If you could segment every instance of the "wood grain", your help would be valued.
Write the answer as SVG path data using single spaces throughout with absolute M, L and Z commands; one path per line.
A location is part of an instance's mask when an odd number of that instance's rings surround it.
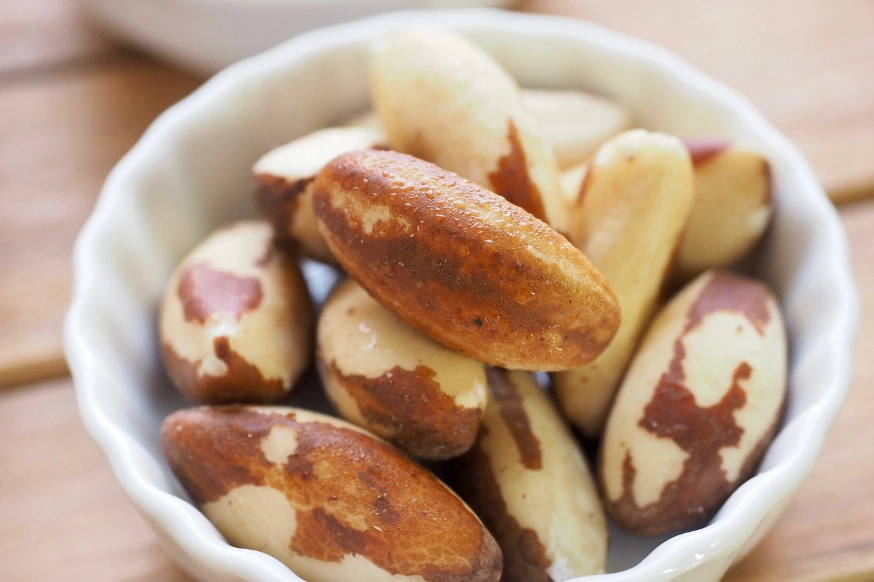
M 4 0 L 0 5 L 0 80 L 5 80 L 12 76 L 29 75 L 42 71 L 84 62 L 120 51 L 119 46 L 111 43 L 85 24 L 78 11 L 78 3 L 70 0 Z
M 0 83 L 0 211 L 0 382 L 2 386 L 64 372 L 61 344 L 61 325 L 71 292 L 71 253 L 75 237 L 90 212 L 101 185 L 110 169 L 135 142 L 155 116 L 198 86 L 199 79 L 134 55 L 126 55 L 101 67 Z
M 151 530 L 122 493 L 103 455 L 91 441 L 79 420 L 71 381 L 64 379 L 0 393 L 0 467 L 0 580 L 7 582 L 28 582 L 36 580 L 59 580 L 88 582 L 149 581 L 183 582 L 191 580 L 164 552 Z
M 870 33 L 874 17 L 874 2 L 855 0 L 735 0 L 731 2 L 702 2 L 695 0 L 664 0 L 656 3 L 645 0 L 528 0 L 520 4 L 522 10 L 563 15 L 584 19 L 661 45 L 747 96 L 773 124 L 797 144 L 811 163 L 825 189 L 837 203 L 874 194 L 874 48 L 874 35 Z

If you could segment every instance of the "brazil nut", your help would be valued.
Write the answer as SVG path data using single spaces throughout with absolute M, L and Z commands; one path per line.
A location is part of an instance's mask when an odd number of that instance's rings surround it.
M 650 326 L 620 388 L 603 437 L 599 473 L 608 512 L 621 527 L 633 533 L 651 535 L 668 532 L 712 514 L 757 467 L 776 430 L 786 392 L 787 358 L 786 335 L 779 308 L 771 292 L 759 282 L 723 271 L 708 271 L 693 281 L 663 308 Z
M 231 544 L 268 553 L 308 582 L 335 582 L 339 580 L 366 580 L 376 582 L 498 582 L 503 558 L 497 544 L 470 509 L 434 476 L 384 442 L 342 420 L 292 407 L 234 407 L 181 410 L 164 421 L 161 436 L 164 453 L 171 469 L 194 502 Z
M 454 484 L 461 495 L 477 513 L 501 546 L 505 560 L 502 580 L 509 582 L 545 581 L 561 582 L 575 577 L 603 573 L 606 562 L 608 534 L 605 515 L 590 471 L 574 438 L 545 392 L 538 386 L 532 374 L 490 368 L 488 372 L 490 398 L 479 436 L 472 450 L 454 462 Z
M 310 362 L 312 350 L 312 308 L 310 298 L 298 266 L 273 245 L 271 228 L 267 223 L 250 221 L 234 223 L 215 232 L 191 252 L 179 265 L 167 285 L 159 317 L 159 335 L 165 367 L 172 381 L 188 398 L 199 403 L 274 402 L 286 397 Z
M 483 364 L 445 348 L 406 323 L 369 296 L 354 280 L 348 279 L 335 289 L 324 306 L 320 315 L 317 334 L 317 359 L 323 384 L 332 403 L 344 418 L 375 433 L 411 455 L 423 459 L 441 460 L 455 457 L 467 451 L 474 442 L 487 399 L 485 369 Z
M 439 343 L 479 361 L 510 369 L 555 370 L 578 366 L 596 357 L 607 345 L 619 324 L 619 310 L 607 282 L 578 249 L 540 220 L 497 195 L 438 166 L 401 153 L 381 151 L 352 152 L 334 159 L 316 177 L 314 207 L 320 229 L 337 261 L 380 303 Z
M 272 224 L 278 241 L 295 248 L 308 257 L 327 263 L 335 263 L 316 226 L 312 210 L 312 186 L 314 177 L 328 161 L 345 152 L 362 149 L 384 148 L 387 141 L 382 132 L 375 129 L 355 127 L 321 129 L 273 149 L 259 159 L 253 167 L 255 185 L 254 200 L 263 218 Z

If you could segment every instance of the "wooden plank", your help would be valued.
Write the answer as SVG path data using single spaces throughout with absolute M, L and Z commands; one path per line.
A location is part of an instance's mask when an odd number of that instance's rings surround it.
M 729 572 L 725 582 L 813 582 L 863 580 L 874 580 L 874 460 L 869 448 L 874 439 L 874 390 L 874 362 L 870 359 L 874 346 L 874 212 L 874 199 L 842 207 L 840 214 L 849 238 L 854 272 L 861 303 L 861 315 L 859 332 L 854 350 L 853 377 L 849 396 L 827 439 L 812 473 L 792 498 L 784 515 L 756 549 Z
M 810 161 L 827 192 L 838 203 L 874 194 L 874 42 L 870 29 L 874 18 L 874 3 L 851 0 L 737 0 L 730 2 L 700 2 L 696 0 L 666 0 L 658 3 L 645 0 L 525 0 L 520 9 L 577 17 L 659 44 L 746 95 L 779 129 L 795 142 Z
M 71 381 L 65 379 L 0 393 L 0 468 L 0 580 L 15 582 L 51 579 L 86 582 L 149 581 L 186 582 L 192 580 L 171 561 L 148 526 L 122 493 L 103 455 L 91 441 L 79 420 Z
M 137 56 L 126 55 L 101 67 L 0 83 L 0 197 L 0 378 L 0 386 L 62 372 L 61 325 L 71 292 L 70 258 L 74 239 L 91 210 L 102 183 L 112 166 L 129 150 L 148 125 L 159 113 L 194 89 L 201 80 Z
M 16 74 L 26 74 L 38 69 L 52 68 L 85 61 L 117 52 L 119 48 L 87 26 L 79 14 L 79 2 L 68 0 L 4 0 L 0 5 L 0 79 Z

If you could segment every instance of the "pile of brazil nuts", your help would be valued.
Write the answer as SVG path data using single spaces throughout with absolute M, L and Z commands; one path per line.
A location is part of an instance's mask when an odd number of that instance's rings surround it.
M 717 138 L 685 139 L 635 128 L 621 105 L 576 91 L 523 90 L 489 55 L 451 32 L 419 30 L 382 36 L 372 46 L 370 78 L 374 111 L 276 147 L 253 165 L 255 201 L 265 220 L 233 223 L 215 232 L 183 259 L 168 284 L 160 313 L 159 334 L 167 374 L 186 397 L 202 406 L 172 413 L 161 428 L 167 463 L 191 498 L 232 545 L 268 552 L 308 582 L 360 580 L 489 581 L 559 581 L 605 571 L 608 516 L 631 534 L 659 535 L 706 519 L 754 472 L 777 428 L 786 392 L 787 344 L 778 302 L 764 284 L 725 269 L 747 254 L 766 228 L 771 214 L 769 163 L 759 155 Z M 278 404 L 289 395 L 314 358 L 328 400 L 343 419 Z M 334 265 L 346 272 L 316 316 L 297 261 L 302 256 Z M 586 461 L 577 439 L 599 441 L 597 460 Z M 442 464 L 448 486 L 412 459 Z M 549 390 L 539 385 L 533 372 L 549 372 Z

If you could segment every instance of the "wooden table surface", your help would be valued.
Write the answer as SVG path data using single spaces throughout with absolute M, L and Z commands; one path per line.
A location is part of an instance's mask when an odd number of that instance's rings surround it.
M 190 580 L 161 550 L 156 538 L 122 495 L 104 458 L 81 427 L 61 351 L 61 324 L 71 290 L 70 254 L 75 236 L 88 215 L 107 172 L 132 145 L 158 113 L 196 88 L 203 80 L 111 42 L 82 24 L 70 0 L 4 0 L 0 5 L 0 388 L 0 506 L 0 581 L 62 579 L 69 580 Z M 659 43 L 747 95 L 785 133 L 803 150 L 838 207 L 848 234 L 862 307 L 851 392 L 811 475 L 795 495 L 782 519 L 754 552 L 726 575 L 729 581 L 874 581 L 874 455 L 867 450 L 874 437 L 874 366 L 869 355 L 874 347 L 874 198 L 874 130 L 874 36 L 868 32 L 874 19 L 874 2 L 859 0 L 742 0 L 717 4 L 683 0 L 653 3 L 642 0 L 531 0 L 521 2 L 521 9 L 581 17 Z

